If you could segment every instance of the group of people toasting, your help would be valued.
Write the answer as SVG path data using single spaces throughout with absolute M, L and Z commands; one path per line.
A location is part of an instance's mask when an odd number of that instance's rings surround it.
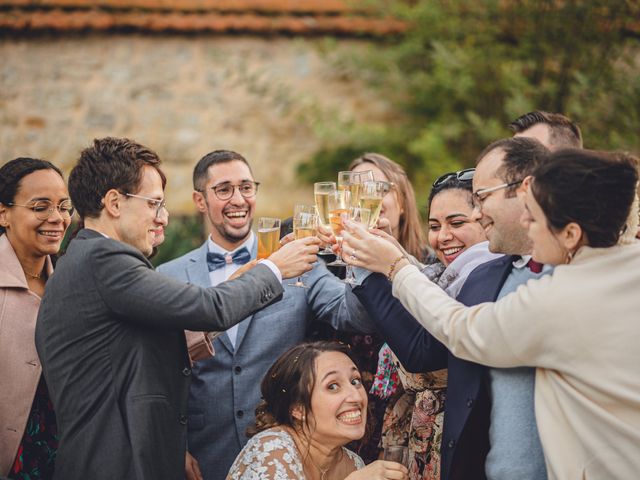
M 45 160 L 17 157 L 0 168 L 0 476 L 15 479 L 352 479 L 632 479 L 640 469 L 640 377 L 639 324 L 640 244 L 638 240 L 638 159 L 626 153 L 585 150 L 579 128 L 565 116 L 535 111 L 512 122 L 514 136 L 494 142 L 478 155 L 473 168 L 441 175 L 429 194 L 427 235 L 423 233 L 412 187 L 401 165 L 372 152 L 355 159 L 336 181 L 315 183 L 316 206 L 296 206 L 293 220 L 294 232 L 269 249 L 252 229 L 259 187 L 247 160 L 237 152 L 217 149 L 201 158 L 194 168 L 192 197 L 209 233 L 202 246 L 155 269 L 148 260 L 162 242 L 169 215 L 164 193 L 167 180 L 155 151 L 126 138 L 98 138 L 82 152 L 65 185 L 60 169 Z M 378 336 L 383 342 L 377 371 L 362 370 L 355 346 L 309 336 L 316 321 L 341 331 Z M 348 268 L 345 282 L 332 273 L 318 254 L 327 245 Z M 62 255 L 58 255 L 65 233 L 75 216 L 81 226 Z M 278 228 L 279 222 L 262 218 L 257 231 Z

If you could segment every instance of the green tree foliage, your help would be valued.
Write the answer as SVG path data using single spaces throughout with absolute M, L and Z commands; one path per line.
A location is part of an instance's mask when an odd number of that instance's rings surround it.
M 492 140 L 511 135 L 506 126 L 511 120 L 526 112 L 539 109 L 566 114 L 580 125 L 588 148 L 640 151 L 640 3 L 636 1 L 606 0 L 461 0 L 453 1 L 441 0 L 388 1 L 374 2 L 381 14 L 403 19 L 409 27 L 403 37 L 372 44 L 367 54 L 358 53 L 340 58 L 337 62 L 342 74 L 366 80 L 400 110 L 392 125 L 345 125 L 337 138 L 325 138 L 327 146 L 298 171 L 304 179 L 327 178 L 363 151 L 378 151 L 405 165 L 423 200 L 428 192 L 428 182 L 441 173 L 472 164 L 477 154 Z

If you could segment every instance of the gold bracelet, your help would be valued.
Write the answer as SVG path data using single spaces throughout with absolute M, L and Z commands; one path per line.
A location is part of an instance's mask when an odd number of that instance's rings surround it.
M 389 271 L 387 275 L 387 278 L 391 283 L 393 280 L 392 276 L 395 270 L 397 265 L 401 260 L 406 259 L 406 255 L 402 255 L 397 258 L 391 263 Z

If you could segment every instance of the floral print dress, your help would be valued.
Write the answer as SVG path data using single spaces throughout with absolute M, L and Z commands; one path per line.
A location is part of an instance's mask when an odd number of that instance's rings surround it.
M 263 431 L 252 437 L 235 460 L 227 476 L 227 480 L 305 480 L 303 465 L 293 438 L 284 430 L 275 427 Z M 364 463 L 358 455 L 343 447 L 343 452 L 349 460 L 353 462 L 356 469 L 364 468 Z

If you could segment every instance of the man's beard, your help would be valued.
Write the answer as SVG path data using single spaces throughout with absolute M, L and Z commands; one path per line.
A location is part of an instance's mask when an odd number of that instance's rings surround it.
M 251 231 L 253 222 L 252 218 L 246 227 L 244 227 L 248 229 L 245 234 L 235 234 L 227 230 L 225 223 L 219 224 L 215 224 L 214 225 L 212 221 L 213 226 L 221 236 L 223 238 L 227 241 L 231 243 L 236 243 L 242 241 L 247 238 Z

